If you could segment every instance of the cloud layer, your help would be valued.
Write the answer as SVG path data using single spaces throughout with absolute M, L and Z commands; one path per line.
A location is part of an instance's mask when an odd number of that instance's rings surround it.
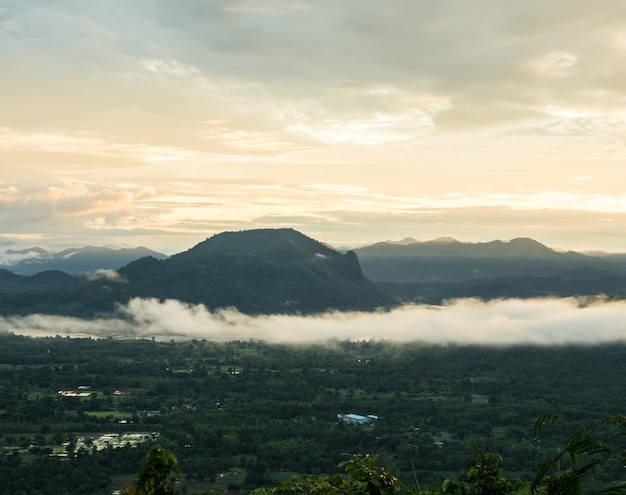
M 212 313 L 202 306 L 192 306 L 173 300 L 162 302 L 149 299 L 134 299 L 121 309 L 124 317 L 90 320 L 42 315 L 31 315 L 23 317 L 5 317 L 0 319 L 0 328 L 5 331 L 36 336 L 73 336 L 135 338 L 156 338 L 160 340 L 205 339 L 215 341 L 248 340 L 295 344 L 322 343 L 334 340 L 356 340 L 371 339 L 398 342 L 420 342 L 443 345 L 451 343 L 502 346 L 520 344 L 553 345 L 580 344 L 590 345 L 624 340 L 626 336 L 626 302 L 593 302 L 571 299 L 504 300 L 487 303 L 470 300 L 459 300 L 442 307 L 409 307 L 391 312 L 374 314 L 358 313 L 333 313 L 309 317 L 287 316 L 271 316 L 251 317 L 229 310 Z

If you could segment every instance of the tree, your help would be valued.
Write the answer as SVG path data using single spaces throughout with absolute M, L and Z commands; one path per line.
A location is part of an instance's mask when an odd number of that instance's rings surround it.
M 295 477 L 273 489 L 259 489 L 252 491 L 250 495 L 414 495 L 418 495 L 397 479 L 390 470 L 376 465 L 378 455 L 364 456 L 356 455 L 341 464 L 346 474 L 336 474 L 330 477 L 320 476 L 313 476 L 302 478 Z M 507 479 L 501 473 L 500 467 L 502 460 L 501 456 L 481 449 L 475 449 L 475 458 L 471 468 L 458 479 L 446 479 L 440 487 L 431 492 L 425 492 L 418 488 L 420 495 L 530 495 L 528 484 L 515 479 Z
M 269 489 L 260 488 L 252 491 L 250 495 L 297 495 L 305 493 L 309 495 L 412 495 L 411 490 L 402 483 L 387 469 L 376 464 L 378 456 L 374 455 L 369 456 L 355 455 L 339 465 L 344 469 L 345 474 L 336 474 L 332 476 L 310 476 L 302 478 L 294 477 L 275 488 Z
M 130 488 L 125 492 L 130 495 L 169 495 L 175 493 L 175 486 L 169 483 L 168 480 L 172 473 L 179 479 L 180 473 L 178 466 L 178 460 L 172 452 L 157 445 L 155 445 L 148 451 L 145 462 L 138 471 L 138 480 L 135 488 Z
M 546 488 L 547 495 L 581 495 L 585 493 L 584 487 L 593 480 L 593 474 L 610 461 L 616 461 L 619 466 L 626 466 L 626 446 L 623 441 L 626 431 L 626 416 L 607 416 L 598 425 L 586 426 L 581 425 L 568 415 L 559 410 L 556 414 L 545 415 L 539 418 L 535 425 L 535 434 L 538 439 L 545 425 L 554 425 L 558 420 L 574 428 L 574 433 L 568 437 L 564 448 L 559 449 L 558 453 L 542 465 L 530 485 L 534 493 L 541 486 Z M 626 494 L 626 482 L 612 482 L 601 489 L 596 493 L 609 495 Z M 554 472 L 555 467 L 560 466 L 562 461 L 569 467 L 562 472 L 557 468 L 557 474 L 547 474 Z
M 253 463 L 247 468 L 247 472 L 245 480 L 245 484 L 249 486 L 257 486 L 265 484 L 267 475 L 267 465 L 259 461 Z
M 470 469 L 457 480 L 446 479 L 443 483 L 441 489 L 436 492 L 439 495 L 506 495 L 516 493 L 523 493 L 518 490 L 525 490 L 524 484 L 520 481 L 505 478 L 502 474 L 500 468 L 502 461 L 502 457 L 498 454 L 489 452 L 483 449 L 476 448 L 474 452 L 474 460 Z

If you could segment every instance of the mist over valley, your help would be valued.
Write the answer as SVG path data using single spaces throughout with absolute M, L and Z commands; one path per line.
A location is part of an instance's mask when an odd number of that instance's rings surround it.
M 555 299 L 506 299 L 487 302 L 475 299 L 458 299 L 441 306 L 411 305 L 388 311 L 372 312 L 332 312 L 306 316 L 298 315 L 247 315 L 232 309 L 209 311 L 204 305 L 192 305 L 178 301 L 134 298 L 128 304 L 117 308 L 118 317 L 82 318 L 39 314 L 0 317 L 1 331 L 24 335 L 105 338 L 150 338 L 181 341 L 200 339 L 221 342 L 248 340 L 299 345 L 328 343 L 339 340 L 358 341 L 386 341 L 397 344 L 418 342 L 435 345 L 470 344 L 500 347 L 522 344 L 549 346 L 580 345 L 593 345 L 624 342 L 626 334 L 626 302 L 569 298 Z
M 585 344 L 619 341 L 626 335 L 624 324 L 626 273 L 622 260 L 571 252 L 558 252 L 530 239 L 516 239 L 506 242 L 464 243 L 451 239 L 378 243 L 343 254 L 292 229 L 263 229 L 219 234 L 172 257 L 140 257 L 116 269 L 102 269 L 114 262 L 104 258 L 91 273 L 72 275 L 56 270 L 26 276 L 7 271 L 0 273 L 5 283 L 0 293 L 1 329 L 19 334 L 168 339 L 208 339 L 222 342 L 237 339 L 298 344 L 334 340 L 384 340 L 404 342 L 483 344 L 497 346 L 524 343 L 546 345 Z

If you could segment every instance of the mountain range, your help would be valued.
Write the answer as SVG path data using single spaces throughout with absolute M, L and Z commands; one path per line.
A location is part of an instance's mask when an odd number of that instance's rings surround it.
M 50 251 L 40 247 L 35 247 L 19 250 L 8 249 L 0 256 L 0 269 L 9 270 L 17 274 L 30 275 L 50 270 L 60 270 L 70 274 L 79 274 L 95 272 L 99 270 L 115 270 L 141 257 L 151 256 L 157 259 L 163 259 L 168 257 L 164 254 L 144 247 L 116 249 L 111 248 L 87 246 L 80 248 L 72 248 L 57 252 Z
M 563 252 L 554 250 L 532 239 L 520 238 L 504 241 L 499 240 L 482 243 L 464 243 L 451 238 L 441 238 L 424 242 L 408 239 L 398 242 L 381 242 L 355 250 L 365 275 L 390 294 L 402 301 L 432 304 L 440 304 L 447 299 L 474 297 L 482 299 L 509 298 L 591 296 L 626 297 L 626 256 L 622 254 Z
M 551 276 L 570 270 L 591 269 L 626 274 L 626 257 L 597 253 L 592 256 L 572 251 L 558 252 L 530 238 L 518 238 L 507 241 L 498 240 L 480 243 L 464 243 L 451 238 L 441 238 L 424 242 L 408 239 L 398 242 L 382 242 L 354 250 L 358 257 L 364 272 L 372 281 L 391 282 L 455 282 L 472 279 L 486 278 L 491 279 L 504 276 Z
M 559 252 L 528 238 L 480 243 L 464 243 L 451 238 L 443 238 L 422 242 L 409 238 L 396 242 L 382 242 L 342 253 L 293 229 L 260 229 L 217 234 L 186 251 L 169 257 L 145 248 L 118 251 L 105 248 L 82 248 L 53 253 L 37 248 L 12 252 L 12 271 L 0 269 L 0 314 L 20 314 L 41 313 L 89 317 L 113 312 L 133 298 L 177 299 L 192 304 L 203 304 L 212 310 L 232 307 L 249 314 L 309 314 L 332 310 L 345 311 L 372 311 L 404 303 L 439 304 L 448 299 L 471 297 L 483 299 L 588 296 L 626 299 L 626 254 Z
M 203 304 L 212 310 L 232 307 L 249 314 L 297 313 L 308 314 L 332 310 L 347 311 L 371 311 L 383 307 L 390 307 L 396 302 L 363 275 L 357 257 L 353 252 L 341 253 L 292 229 L 263 229 L 239 232 L 225 232 L 209 238 L 188 250 L 165 259 L 148 256 L 133 261 L 113 272 L 104 272 L 75 276 L 58 270 L 41 272 L 30 276 L 18 275 L 8 270 L 0 270 L 0 314 L 52 313 L 84 317 L 113 312 L 134 297 L 180 300 L 192 304 Z

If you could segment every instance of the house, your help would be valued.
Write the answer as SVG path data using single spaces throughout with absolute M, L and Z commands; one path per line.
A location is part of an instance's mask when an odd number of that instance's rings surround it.
M 346 424 L 369 425 L 373 424 L 379 419 L 378 416 L 373 415 L 369 415 L 365 416 L 357 414 L 351 413 L 346 414 L 337 414 L 338 420 Z

